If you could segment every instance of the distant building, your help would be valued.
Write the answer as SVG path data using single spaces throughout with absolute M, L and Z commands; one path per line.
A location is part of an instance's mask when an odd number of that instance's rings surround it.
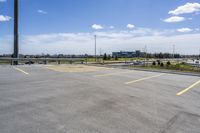
M 127 58 L 140 57 L 141 53 L 141 51 L 137 50 L 135 51 L 127 51 L 113 52 L 112 55 L 114 57 L 123 58 Z

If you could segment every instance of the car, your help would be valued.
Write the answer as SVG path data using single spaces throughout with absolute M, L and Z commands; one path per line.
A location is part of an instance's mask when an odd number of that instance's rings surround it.
M 25 63 L 25 64 L 29 64 L 30 65 L 36 63 L 32 61 L 28 61 L 26 62 Z

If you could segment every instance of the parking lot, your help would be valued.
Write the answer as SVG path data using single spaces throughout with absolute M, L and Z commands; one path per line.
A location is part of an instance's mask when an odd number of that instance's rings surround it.
M 5 133 L 200 133 L 200 77 L 196 76 L 183 75 L 164 73 L 141 71 L 101 67 L 78 65 L 61 65 L 57 66 L 49 65 L 33 65 L 31 66 L 0 66 L 0 132 Z

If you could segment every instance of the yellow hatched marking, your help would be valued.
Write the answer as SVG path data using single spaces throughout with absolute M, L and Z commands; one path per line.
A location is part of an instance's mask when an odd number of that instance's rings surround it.
M 101 77 L 110 76 L 122 74 L 129 73 L 131 73 L 135 71 L 130 71 L 128 72 L 118 72 L 114 73 L 102 74 L 96 75 L 93 77 Z

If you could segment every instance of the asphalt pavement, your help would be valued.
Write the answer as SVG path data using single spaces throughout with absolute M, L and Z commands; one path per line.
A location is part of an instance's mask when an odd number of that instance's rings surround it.
M 114 68 L 107 68 L 103 69 L 97 68 L 85 69 L 79 66 L 74 70 L 73 66 L 63 65 L 56 67 L 42 65 L 24 66 L 19 66 L 15 67 L 14 66 L 0 66 L 0 133 L 200 133 L 200 77 L 196 76 L 174 74 L 134 70 L 130 70 Z M 69 68 L 73 69 L 69 71 Z

